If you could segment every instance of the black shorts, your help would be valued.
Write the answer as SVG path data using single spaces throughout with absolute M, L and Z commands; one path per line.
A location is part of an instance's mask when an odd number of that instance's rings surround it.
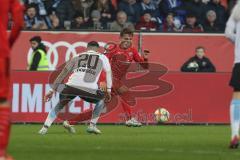
M 66 85 L 65 85 L 64 89 L 62 91 L 59 96 L 60 103 L 63 105 L 65 105 L 76 97 L 77 97 L 77 96 L 86 101 L 92 103 L 96 103 L 103 99 L 104 99 L 104 92 L 101 90 L 96 90 L 96 93 L 94 94 L 83 90 Z
M 234 91 L 238 91 L 236 92 L 240 91 L 240 63 L 236 63 L 233 68 L 232 72 L 232 76 L 229 84 L 232 88 L 233 86 Z

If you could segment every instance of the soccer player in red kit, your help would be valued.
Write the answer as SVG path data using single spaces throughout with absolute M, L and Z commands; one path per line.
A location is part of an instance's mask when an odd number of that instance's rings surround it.
M 10 131 L 10 116 L 11 110 L 9 100 L 8 102 L 9 96 L 9 90 L 10 86 L 9 82 L 10 78 L 9 79 L 10 52 L 11 48 L 13 45 L 18 36 L 23 25 L 23 7 L 19 0 L 0 0 L 0 55 L 0 160 L 10 160 L 11 158 L 6 155 L 6 150 L 8 143 Z M 13 26 L 10 34 L 9 37 L 7 31 L 8 23 L 9 13 L 11 14 L 13 21 Z
M 138 53 L 137 49 L 132 46 L 133 34 L 132 30 L 125 28 L 127 29 L 123 29 L 120 33 L 120 44 L 118 45 L 106 52 L 106 55 L 109 59 L 111 64 L 113 80 L 113 90 L 115 94 L 120 95 L 121 99 L 121 104 L 125 113 L 127 117 L 126 125 L 129 126 L 141 126 L 142 124 L 135 119 L 132 114 L 132 105 L 135 105 L 134 101 L 135 100 L 130 97 L 132 96 L 128 88 L 122 81 L 123 77 L 125 77 L 128 69 L 132 61 L 139 62 L 147 62 L 142 65 L 145 68 L 147 68 L 147 64 L 148 56 L 149 51 L 145 50 L 144 51 L 143 56 L 142 56 Z M 101 81 L 100 85 L 105 85 L 105 83 Z M 104 73 L 102 77 L 101 79 L 104 79 Z

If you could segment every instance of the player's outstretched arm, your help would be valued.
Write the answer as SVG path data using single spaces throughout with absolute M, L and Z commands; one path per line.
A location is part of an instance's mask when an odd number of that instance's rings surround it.
M 150 52 L 149 50 L 144 50 L 143 53 L 143 58 L 145 63 L 142 63 L 141 65 L 144 69 L 148 69 L 149 67 L 148 61 L 148 57 Z
M 148 58 L 150 51 L 146 49 L 143 51 L 143 57 L 146 62 L 148 59 Z
M 55 92 L 56 92 L 60 84 L 63 84 L 65 78 L 73 71 L 74 67 L 74 61 L 77 60 L 73 58 L 73 59 L 66 63 L 66 64 L 59 75 L 57 77 L 51 87 L 53 88 L 45 95 L 44 100 L 46 102 L 50 100 Z

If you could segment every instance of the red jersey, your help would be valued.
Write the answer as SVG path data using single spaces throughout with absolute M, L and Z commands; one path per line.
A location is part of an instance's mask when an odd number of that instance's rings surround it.
M 20 2 L 19 0 L 0 0 L 0 43 L 0 58 L 4 58 L 9 56 L 11 46 L 13 45 L 18 36 L 23 25 L 23 11 L 24 7 L 23 6 Z M 7 30 L 9 17 L 9 13 L 11 14 L 13 21 L 13 25 L 9 38 L 8 37 Z
M 143 57 L 140 56 L 137 50 L 133 47 L 131 47 L 127 49 L 121 49 L 118 45 L 117 47 L 105 55 L 108 57 L 111 64 L 112 74 L 114 79 L 120 79 L 124 76 L 125 76 L 128 69 L 132 61 L 139 62 L 143 62 L 145 61 Z

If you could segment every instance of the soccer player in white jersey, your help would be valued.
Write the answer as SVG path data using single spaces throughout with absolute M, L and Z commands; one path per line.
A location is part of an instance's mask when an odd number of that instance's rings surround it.
M 240 2 L 238 2 L 233 9 L 233 10 L 229 19 L 226 26 L 225 33 L 226 37 L 230 39 L 235 45 L 235 53 L 234 66 L 232 72 L 232 76 L 230 82 L 230 86 L 233 87 L 233 95 L 230 108 L 231 129 L 231 140 L 230 145 L 229 147 L 233 149 L 238 148 L 239 142 L 239 136 L 240 116 Z
M 104 70 L 106 73 L 107 88 L 107 92 L 105 97 L 105 101 L 110 101 L 111 99 L 112 76 L 111 69 L 108 58 L 105 55 L 98 53 L 99 45 L 96 41 L 90 41 L 87 46 L 87 51 L 80 54 L 69 61 L 53 83 L 52 88 L 45 96 L 45 101 L 49 101 L 53 95 L 56 91 L 60 92 L 59 97 L 59 101 L 57 105 L 50 111 L 46 120 L 42 128 L 39 132 L 39 134 L 47 134 L 48 129 L 57 117 L 59 111 L 63 109 L 65 105 L 72 101 L 77 95 L 82 99 L 88 102 L 94 103 L 96 104 L 92 113 L 92 119 L 90 120 L 90 124 L 88 128 L 87 127 L 87 132 L 92 133 L 99 134 L 102 132 L 95 126 L 98 120 L 102 110 L 104 106 L 104 93 L 98 86 L 98 82 L 101 71 Z M 70 133 L 75 133 L 75 128 L 66 121 L 64 121 L 63 125 Z M 62 84 L 64 80 L 70 73 L 70 76 L 66 84 Z

